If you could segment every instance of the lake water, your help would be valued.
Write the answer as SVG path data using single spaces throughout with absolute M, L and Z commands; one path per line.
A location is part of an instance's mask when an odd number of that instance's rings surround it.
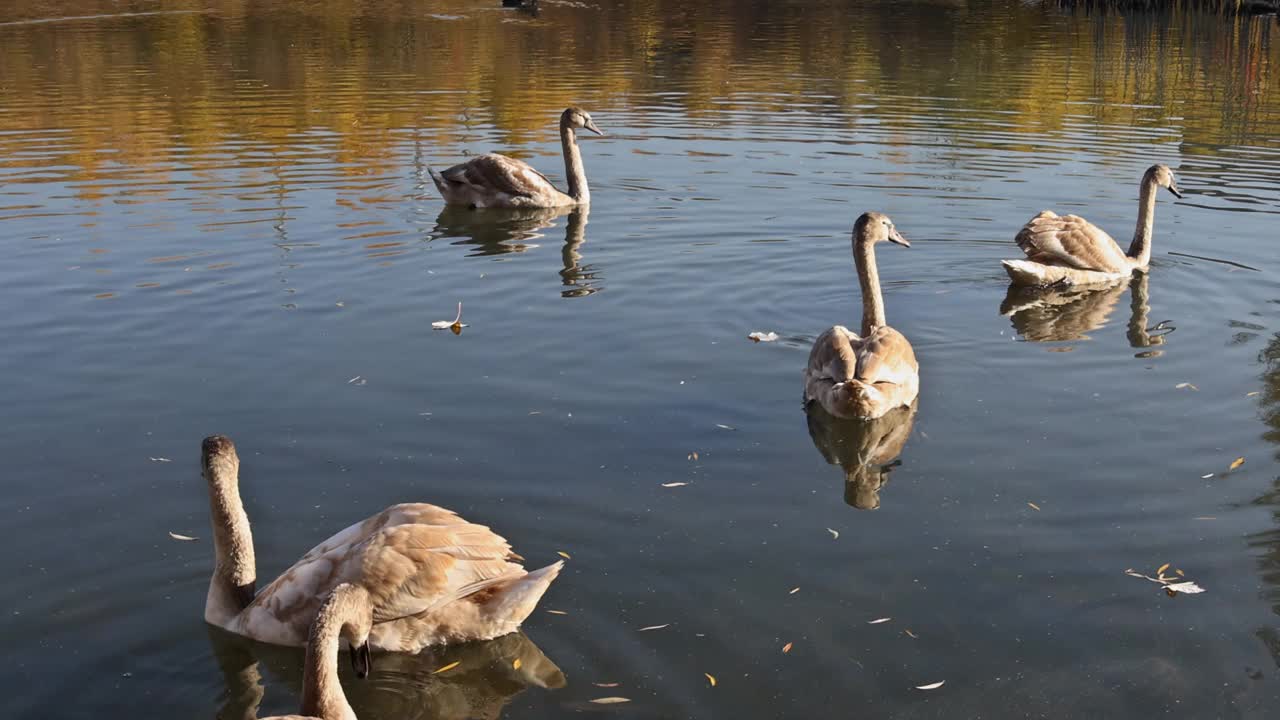
M 913 2 L 543 0 L 537 15 L 478 0 L 9 0 L 0 11 L 0 262 L 3 478 L 0 714 L 7 718 L 237 718 L 297 710 L 301 652 L 245 644 L 208 630 L 201 615 L 212 560 L 199 440 L 218 431 L 238 441 L 261 578 L 271 578 L 322 537 L 396 501 L 433 501 L 500 530 L 534 566 L 573 556 L 521 636 L 409 658 L 382 658 L 369 681 L 345 680 L 360 718 L 559 718 L 585 711 L 631 718 L 1277 717 L 1280 707 L 1280 32 L 1276 19 L 1189 14 L 1088 14 L 1010 0 Z M 917 412 L 878 429 L 806 417 L 800 377 L 812 339 L 834 323 L 856 325 L 861 307 L 848 246 L 851 223 L 867 208 L 889 213 L 913 247 L 879 246 L 889 320 L 913 341 L 923 374 Z M 999 259 L 1019 256 L 1012 235 L 1041 208 L 1084 214 L 1127 244 L 1142 170 L 1158 161 L 1174 167 L 1186 199 L 1161 194 L 1150 275 L 1110 291 L 1055 297 L 1037 307 L 1009 297 Z M 426 173 L 488 150 L 519 156 L 563 182 L 555 120 L 567 104 L 583 105 L 609 135 L 581 141 L 594 199 L 589 215 L 447 213 Z M 1173 597 L 1125 569 L 1151 574 L 1168 562 L 1207 592 Z M 842 470 L 883 434 L 891 437 L 875 468 Z M 431 329 L 463 303 L 462 334 Z M 755 330 L 778 332 L 777 343 L 750 343 Z

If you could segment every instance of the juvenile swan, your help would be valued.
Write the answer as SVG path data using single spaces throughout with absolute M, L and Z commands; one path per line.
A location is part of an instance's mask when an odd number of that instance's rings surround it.
M 804 375 L 806 403 L 816 401 L 831 415 L 844 418 L 878 418 L 897 407 L 910 405 L 918 393 L 918 366 L 912 347 L 905 337 L 886 323 L 873 244 L 887 240 L 909 248 L 909 243 L 895 228 L 890 218 L 880 213 L 868 212 L 857 219 L 853 231 L 853 255 L 860 284 L 863 304 L 861 337 L 842 326 L 834 326 L 820 335 L 814 343 Z
M 380 650 L 415 652 L 432 645 L 491 639 L 517 630 L 563 567 L 561 562 L 527 573 L 505 540 L 484 526 L 468 523 L 450 510 L 427 504 L 398 504 L 341 531 L 316 547 L 254 597 L 256 570 L 250 525 L 238 492 L 239 459 L 231 439 L 213 435 L 202 442 L 202 469 L 209 488 L 216 561 L 207 596 L 205 618 L 209 623 L 262 642 L 300 647 L 305 641 L 310 624 L 331 589 L 346 581 L 367 591 L 374 616 L 369 645 Z
M 262 720 L 357 720 L 340 684 L 337 665 L 341 639 L 347 639 L 351 649 L 351 660 L 356 676 L 366 678 L 372 665 L 368 640 L 372 624 L 372 611 L 369 594 L 362 588 L 344 583 L 335 588 L 319 610 L 311 626 L 306 654 L 301 715 L 275 716 Z
M 1123 252 L 1112 237 L 1083 218 L 1073 215 L 1060 216 L 1051 211 L 1043 211 L 1031 219 L 1017 234 L 1015 241 L 1027 256 L 1028 260 L 1003 260 L 1002 264 L 1015 285 L 1043 286 L 1057 283 L 1080 285 L 1114 281 L 1126 278 L 1135 270 L 1146 271 L 1150 258 L 1157 187 L 1167 188 L 1178 198 L 1182 197 L 1171 170 L 1166 165 L 1158 164 L 1149 168 L 1142 178 L 1137 225 L 1128 252 Z
M 590 195 L 579 149 L 576 143 L 576 129 L 584 128 L 600 135 L 605 135 L 594 123 L 589 114 L 577 107 L 569 107 L 562 113 L 559 125 L 569 192 L 561 192 L 543 175 L 522 161 L 498 154 L 485 154 L 442 171 L 429 170 L 437 188 L 447 204 L 477 208 L 496 207 L 516 208 L 577 206 L 590 203 Z

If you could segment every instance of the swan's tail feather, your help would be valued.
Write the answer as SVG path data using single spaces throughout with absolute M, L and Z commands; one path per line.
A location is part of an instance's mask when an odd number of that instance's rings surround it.
M 1067 273 L 1065 268 L 1033 262 L 1028 260 L 1003 260 L 1002 265 L 1009 276 L 1013 284 L 1021 286 L 1044 286 L 1067 281 Z
M 513 580 L 498 593 L 491 602 L 489 610 L 493 617 L 509 623 L 511 631 L 518 627 L 533 611 L 553 580 L 557 577 L 564 565 L 562 560 L 551 565 L 528 573 Z
M 442 197 L 447 197 L 447 185 L 445 180 L 442 175 L 433 168 L 427 167 L 428 171 Z

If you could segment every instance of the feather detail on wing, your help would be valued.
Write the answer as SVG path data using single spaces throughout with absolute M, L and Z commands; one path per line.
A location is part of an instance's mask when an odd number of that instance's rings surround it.
M 1115 273 L 1127 271 L 1132 268 L 1129 259 L 1114 240 L 1106 233 L 1083 218 L 1073 215 L 1059 216 L 1051 211 L 1043 211 L 1031 219 L 1017 234 L 1015 241 L 1031 261 L 1047 265 L 1055 265 L 1087 270 Z
M 878 417 L 895 407 L 910 404 L 918 393 L 918 365 L 911 345 L 899 332 L 888 326 L 876 327 L 865 339 L 840 326 L 835 326 L 821 335 L 815 342 L 805 374 L 805 401 L 818 401 L 830 414 L 842 417 Z
M 446 182 L 466 186 L 478 192 L 495 192 L 514 197 L 529 197 L 558 192 L 548 178 L 523 161 L 498 154 L 485 154 L 444 170 L 441 175 Z

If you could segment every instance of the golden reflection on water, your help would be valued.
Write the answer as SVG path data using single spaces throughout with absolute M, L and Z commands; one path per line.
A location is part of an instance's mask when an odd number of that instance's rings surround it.
M 962 3 L 744 3 L 631 0 L 594 4 L 545 2 L 537 18 L 470 0 L 439 0 L 429 6 L 396 0 L 250 2 L 246 0 L 11 0 L 0 15 L 0 168 L 70 168 L 82 198 L 110 193 L 102 178 L 163 185 L 174 164 L 199 174 L 226 164 L 229 152 L 239 167 L 269 168 L 316 158 L 307 137 L 335 145 L 322 153 L 338 173 L 364 178 L 392 173 L 399 143 L 454 144 L 481 126 L 495 126 L 507 146 L 551 138 L 547 113 L 575 102 L 597 107 L 643 103 L 732 126 L 736 112 L 841 111 L 850 123 L 868 109 L 889 129 L 930 129 L 944 136 L 977 122 L 997 123 L 1002 149 L 1033 148 L 1045 134 L 1079 123 L 1131 125 L 1182 145 L 1183 154 L 1207 153 L 1221 144 L 1266 144 L 1280 123 L 1280 92 L 1273 91 L 1277 54 L 1272 19 L 1191 14 L 1088 17 L 1012 2 L 975 10 Z M 37 136 L 51 145 L 48 153 L 16 153 Z M 923 103 L 936 106 L 930 119 L 912 110 Z M 104 16 L 38 24 L 34 19 Z

